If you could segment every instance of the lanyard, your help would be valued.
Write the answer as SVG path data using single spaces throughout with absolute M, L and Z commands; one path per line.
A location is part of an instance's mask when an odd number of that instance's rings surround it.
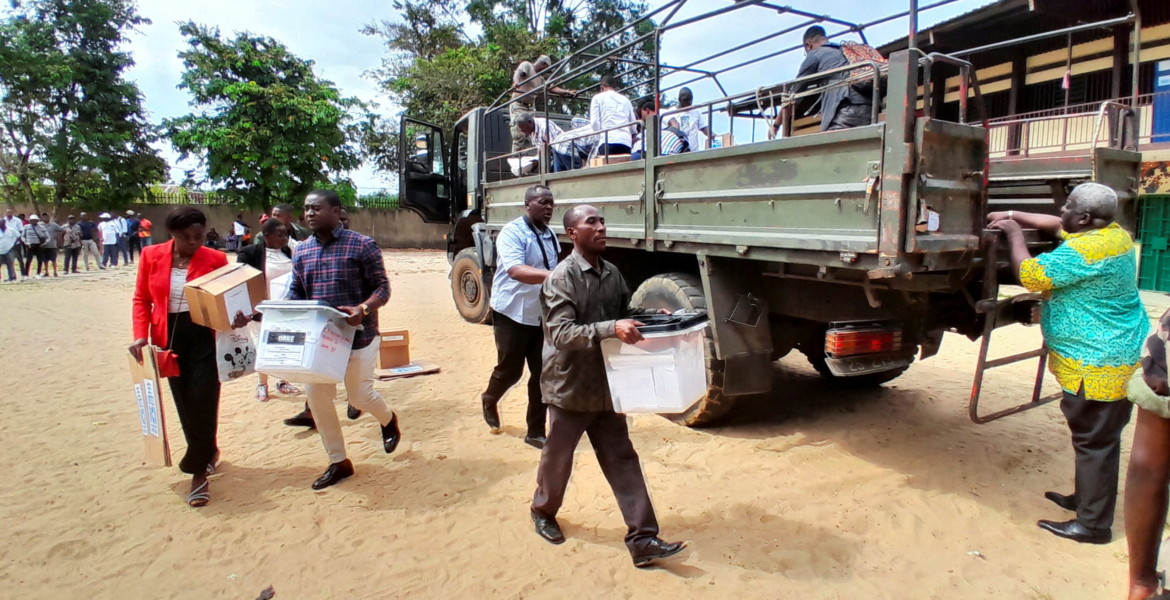
M 523 219 L 528 228 L 531 230 L 536 237 L 538 245 L 541 255 L 545 270 L 553 270 L 549 263 L 543 238 L 531 222 L 528 216 L 524 215 Z

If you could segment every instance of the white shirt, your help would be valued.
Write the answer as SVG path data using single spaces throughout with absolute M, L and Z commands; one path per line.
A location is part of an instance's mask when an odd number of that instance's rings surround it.
M 101 234 L 103 245 L 115 245 L 117 242 L 117 238 L 120 231 L 117 222 L 109 219 L 98 224 L 98 228 Z
M 706 119 L 700 110 L 696 108 L 692 108 L 687 111 L 670 115 L 670 117 L 677 119 L 679 123 L 679 129 L 686 133 L 690 151 L 699 151 L 706 148 L 705 140 L 705 136 L 700 130 L 707 127 Z
M 2 232 L 0 232 L 0 255 L 8 254 L 20 239 L 21 235 L 11 224 L 6 224 L 6 229 Z
M 189 312 L 189 307 L 184 292 L 184 287 L 187 281 L 188 269 L 171 268 L 170 287 L 168 303 L 168 313 Z
M 17 235 L 23 232 L 24 225 L 20 218 L 15 216 L 7 219 L 7 225 L 8 229 L 15 229 Z
M 563 131 L 557 124 L 542 117 L 534 117 L 534 131 L 529 137 L 532 144 L 539 150 L 550 143 L 555 141 L 559 136 L 563 135 Z M 566 153 L 562 148 L 554 146 L 554 149 L 559 152 Z
M 594 130 L 599 132 L 599 144 L 620 144 L 628 146 L 632 145 L 633 124 L 637 119 L 630 101 L 624 96 L 613 90 L 607 90 L 597 94 L 592 98 L 590 108 L 590 121 Z M 622 126 L 629 125 L 606 132 L 602 130 Z
M 128 232 L 128 224 L 127 220 L 123 217 L 120 216 L 113 220 L 117 226 L 117 233 L 124 235 Z
M 279 249 L 265 248 L 266 255 L 265 260 L 265 274 L 266 280 L 269 284 L 273 280 L 291 272 L 292 268 L 292 259 L 287 256 Z
M 524 216 L 506 224 L 496 239 L 497 266 L 493 279 L 491 306 L 493 310 L 523 325 L 539 326 L 541 322 L 540 294 L 542 286 L 538 284 L 526 284 L 509 277 L 508 272 L 512 266 L 525 265 L 551 271 L 557 264 L 560 247 L 552 230 L 548 227 L 537 237 L 526 221 Z

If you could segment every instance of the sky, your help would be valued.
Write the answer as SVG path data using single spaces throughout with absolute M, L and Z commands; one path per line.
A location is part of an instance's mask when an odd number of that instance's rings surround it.
M 379 66 L 385 51 L 380 39 L 360 34 L 363 24 L 398 18 L 390 0 L 203 0 L 199 1 L 139 0 L 139 13 L 153 22 L 130 34 L 129 49 L 137 63 L 126 76 L 137 83 L 144 96 L 149 118 L 155 122 L 189 113 L 187 92 L 178 88 L 183 65 L 176 55 L 186 46 L 177 24 L 189 20 L 219 28 L 226 37 L 240 30 L 272 37 L 287 45 L 295 55 L 314 61 L 317 75 L 335 83 L 342 94 L 377 103 L 383 116 L 396 118 L 401 109 L 393 104 L 364 73 Z M 669 32 L 663 38 L 663 63 L 680 66 L 774 31 L 800 24 L 804 20 L 759 7 L 748 7 L 715 19 Z M 782 0 L 774 3 L 862 23 L 907 9 L 909 0 Z M 731 94 L 793 78 L 802 54 L 795 52 L 720 76 L 720 81 Z M 700 66 L 710 70 L 720 70 L 757 55 L 800 44 L 799 31 Z M 920 17 L 920 29 L 987 4 L 988 0 L 959 0 L 944 7 L 924 12 Z M 362 194 L 395 187 L 394 178 L 364 168 L 350 174 Z M 901 19 L 866 31 L 871 44 L 876 46 L 907 34 L 907 19 Z M 165 141 L 158 146 L 171 166 L 172 181 L 182 181 L 185 170 L 198 166 L 195 160 L 182 161 Z M 690 0 L 673 20 L 677 21 L 729 4 L 727 0 Z M 707 81 L 691 84 L 697 103 L 721 96 L 714 85 Z M 651 0 L 651 9 L 663 5 L 667 0 Z M 663 86 L 689 78 L 666 79 Z M 736 130 L 737 139 L 748 133 Z M 860 40 L 855 35 L 842 38 Z

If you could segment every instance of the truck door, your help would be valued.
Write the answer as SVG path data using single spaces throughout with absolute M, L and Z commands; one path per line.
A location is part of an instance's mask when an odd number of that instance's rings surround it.
M 403 117 L 400 128 L 400 170 L 399 174 L 401 206 L 412 210 L 419 214 L 426 223 L 449 223 L 451 216 L 451 184 L 447 162 L 447 153 L 441 128 L 432 124 Z

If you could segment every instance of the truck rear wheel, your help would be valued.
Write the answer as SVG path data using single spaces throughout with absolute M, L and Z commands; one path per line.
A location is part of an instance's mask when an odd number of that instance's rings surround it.
M 649 278 L 638 287 L 632 298 L 632 305 L 648 308 L 659 308 L 673 310 L 707 310 L 706 300 L 698 277 L 687 273 L 666 273 Z M 735 398 L 722 395 L 724 362 L 716 358 L 711 332 L 708 327 L 705 348 L 708 389 L 706 394 L 686 412 L 676 415 L 667 415 L 673 420 L 686 426 L 695 427 L 711 424 L 727 414 L 735 404 Z
M 841 377 L 833 374 L 827 365 L 823 350 L 818 349 L 814 350 L 802 348 L 802 352 L 810 364 L 821 376 L 836 385 L 854 388 L 863 388 L 876 387 L 893 380 L 900 376 L 908 370 L 909 366 L 905 366 L 885 371 L 849 377 Z
M 468 247 L 457 253 L 453 262 L 450 277 L 454 302 L 461 316 L 468 322 L 475 324 L 484 324 L 490 321 L 491 313 L 488 297 L 488 290 L 484 287 L 479 258 L 475 247 Z

